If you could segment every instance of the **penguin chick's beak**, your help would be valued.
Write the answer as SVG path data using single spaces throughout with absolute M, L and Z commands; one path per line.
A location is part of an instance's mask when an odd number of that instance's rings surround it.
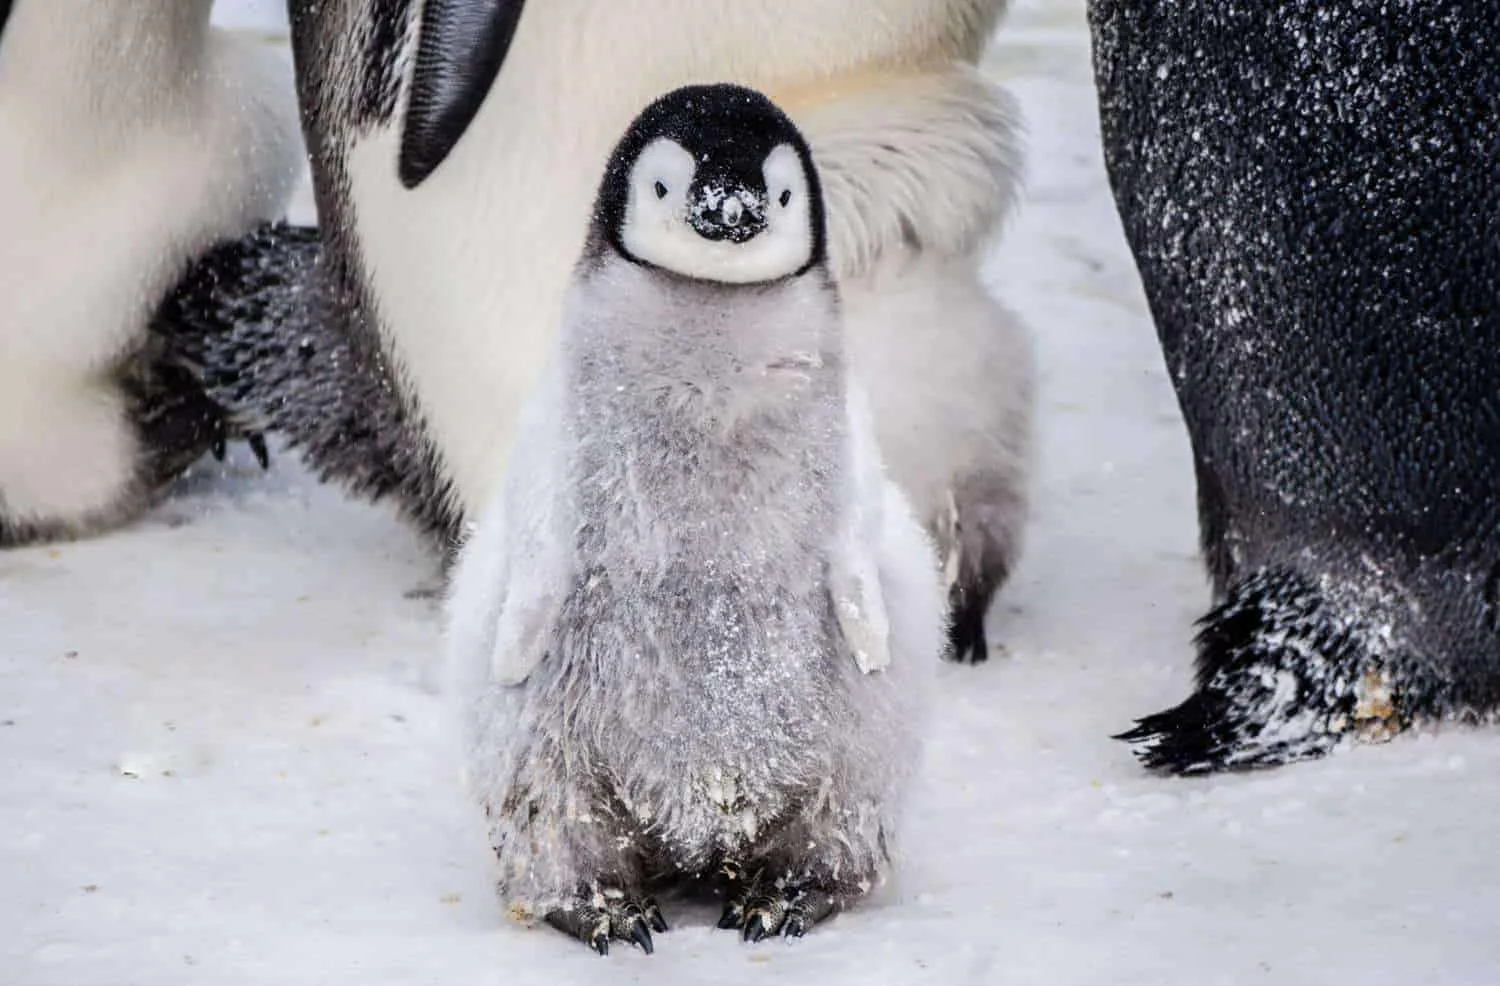
M 687 221 L 700 236 L 712 241 L 728 240 L 734 243 L 744 243 L 765 230 L 766 225 L 764 196 L 751 189 L 743 187 L 726 188 L 720 185 L 702 187 L 688 209 Z

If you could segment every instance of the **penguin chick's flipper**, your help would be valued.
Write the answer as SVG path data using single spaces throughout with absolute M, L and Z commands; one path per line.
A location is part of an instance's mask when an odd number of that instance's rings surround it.
M 1114 738 L 1137 744 L 1137 755 L 1147 767 L 1182 776 L 1272 766 L 1321 757 L 1349 740 L 1382 742 L 1407 729 L 1420 711 L 1435 705 L 1435 690 L 1410 669 L 1415 665 L 1375 651 L 1378 632 L 1346 616 L 1307 577 L 1282 569 L 1262 570 L 1234 586 L 1225 602 L 1201 621 L 1198 645 L 1196 692 L 1178 707 L 1139 720 L 1135 728 Z
M 875 540 L 858 538 L 859 532 L 879 537 L 879 517 L 867 518 L 874 523 L 874 532 L 863 532 L 853 527 L 845 536 L 843 550 L 835 563 L 832 575 L 832 599 L 839 626 L 852 656 L 861 671 L 867 674 L 882 670 L 890 664 L 890 622 L 881 588 L 880 573 L 874 551 Z
M 788 938 L 800 938 L 815 925 L 841 910 L 839 895 L 816 885 L 816 881 L 798 881 L 786 877 L 775 878 L 767 866 L 753 866 L 742 868 L 726 863 L 725 872 L 730 882 L 729 898 L 717 926 L 723 930 L 738 930 L 745 942 L 758 942 L 766 938 L 782 935 Z
M 887 487 L 868 398 L 858 382 L 851 382 L 846 392 L 846 413 L 851 445 L 849 482 L 858 490 L 844 518 L 839 548 L 831 571 L 834 610 L 846 642 L 861 672 L 870 673 L 883 669 L 890 664 L 890 622 L 882 587 L 877 552 L 885 534 Z
M 511 473 L 502 492 L 476 519 L 451 571 L 446 635 L 454 666 L 474 688 L 522 685 L 541 662 L 555 636 L 560 606 L 578 580 L 568 550 L 572 520 L 567 497 L 556 494 L 560 482 L 547 465 Z M 522 416 L 523 431 L 517 447 L 523 455 L 533 453 L 532 443 L 558 441 L 559 422 L 529 409 Z M 566 385 L 559 372 L 546 374 L 540 387 L 557 389 Z
M 601 956 L 608 956 L 610 940 L 629 942 L 651 955 L 654 951 L 652 932 L 663 933 L 670 930 L 656 902 L 648 897 L 636 898 L 614 889 L 580 893 L 573 904 L 549 912 L 546 916 L 547 924 L 582 941 Z
M 441 165 L 470 126 L 498 76 L 514 36 L 525 0 L 428 0 L 422 9 L 417 52 L 400 146 L 399 177 L 406 189 L 416 188 Z

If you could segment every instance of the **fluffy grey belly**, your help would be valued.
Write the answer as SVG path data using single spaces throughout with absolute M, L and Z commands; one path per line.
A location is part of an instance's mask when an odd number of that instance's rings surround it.
M 852 660 L 845 652 L 825 589 L 818 581 L 800 591 L 785 581 L 724 579 L 697 573 L 695 578 L 656 584 L 642 592 L 632 581 L 596 577 L 565 604 L 558 671 L 572 686 L 567 741 L 575 750 L 588 750 L 600 797 L 631 820 L 640 836 L 687 870 L 711 864 L 714 857 L 750 848 L 790 821 L 836 771 L 842 723 L 848 723 Z

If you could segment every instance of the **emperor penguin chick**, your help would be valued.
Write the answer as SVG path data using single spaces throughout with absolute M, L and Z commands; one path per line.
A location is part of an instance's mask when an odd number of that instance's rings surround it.
M 461 551 L 453 575 L 448 631 L 450 681 L 463 726 L 469 781 L 484 809 L 508 912 L 541 918 L 606 954 L 612 938 L 646 948 L 666 924 L 649 894 L 663 880 L 720 882 L 728 900 L 721 923 L 749 940 L 804 931 L 877 886 L 890 867 L 902 790 L 916 763 L 924 683 L 945 647 L 944 596 L 930 544 L 898 489 L 885 480 L 873 427 L 845 360 L 838 297 L 828 269 L 820 183 L 806 143 L 789 119 L 762 94 L 735 85 L 675 89 L 639 114 L 609 160 L 553 359 L 526 407 L 505 485 Z

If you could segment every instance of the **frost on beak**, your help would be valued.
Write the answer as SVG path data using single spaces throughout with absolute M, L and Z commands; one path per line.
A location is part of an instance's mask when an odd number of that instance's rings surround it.
M 765 197 L 753 189 L 742 186 L 728 187 L 715 183 L 702 186 L 688 211 L 688 222 L 699 235 L 713 241 L 728 240 L 735 243 L 744 243 L 766 229 Z

